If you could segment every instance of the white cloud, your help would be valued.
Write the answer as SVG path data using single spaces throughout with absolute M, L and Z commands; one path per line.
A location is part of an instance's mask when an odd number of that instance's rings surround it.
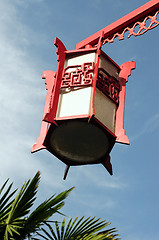
M 3 178 L 11 176 L 17 176 L 26 177 L 25 171 L 30 171 L 26 168 L 32 167 L 35 173 L 36 166 L 36 162 L 27 165 L 28 157 L 31 151 L 27 152 L 32 144 L 32 138 L 33 134 L 30 130 L 32 123 L 33 112 L 36 114 L 40 113 L 38 107 L 34 110 L 35 106 L 31 103 L 36 99 L 40 99 L 44 95 L 37 86 L 36 81 L 40 77 L 32 58 L 29 56 L 27 51 L 28 41 L 26 36 L 30 33 L 26 27 L 19 22 L 17 16 L 18 12 L 13 3 L 9 3 L 8 1 L 1 1 L 1 12 L 0 19 L 1 23 L 0 34 L 1 35 L 0 42 L 0 86 L 1 90 L 0 99 L 1 106 L 0 121 L 0 129 L 1 135 L 0 142 L 1 148 L 0 157 L 1 161 L 0 176 Z
M 20 187 L 25 180 L 33 177 L 38 170 L 40 170 L 42 180 L 40 186 L 42 190 L 42 197 L 49 196 L 53 193 L 62 191 L 70 187 L 64 187 L 63 175 L 57 174 L 61 169 L 63 173 L 65 166 L 44 150 L 44 153 L 38 153 L 31 155 L 30 151 L 33 144 L 35 143 L 40 131 L 40 130 L 45 98 L 46 94 L 44 80 L 41 79 L 42 71 L 39 67 L 39 59 L 40 55 L 36 56 L 32 54 L 30 50 L 32 46 L 35 46 L 36 42 L 41 44 L 44 35 L 40 32 L 40 40 L 38 33 L 33 31 L 21 22 L 18 19 L 19 10 L 15 4 L 21 4 L 24 8 L 26 1 L 2 1 L 1 8 L 2 14 L 0 15 L 0 19 L 2 23 L 0 29 L 0 83 L 1 92 L 0 97 L 1 110 L 0 117 L 0 131 L 1 135 L 0 142 L 1 149 L 0 154 L 0 181 L 3 182 L 9 177 L 11 182 L 13 181 L 15 187 Z

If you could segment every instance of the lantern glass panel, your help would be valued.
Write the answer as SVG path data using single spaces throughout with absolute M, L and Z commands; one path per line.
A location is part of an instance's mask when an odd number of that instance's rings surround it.
M 91 51 L 92 52 L 75 52 L 71 54 L 66 54 L 65 67 L 64 72 L 64 76 L 62 80 L 62 85 L 60 93 L 58 107 L 57 111 L 56 118 L 68 118 L 72 116 L 78 116 L 89 115 L 90 113 L 90 105 L 92 90 L 91 81 L 93 81 L 94 68 L 95 62 L 96 53 Z M 88 77 L 90 80 L 90 84 L 88 84 L 89 82 Z
M 117 107 L 115 103 L 113 102 L 105 95 L 98 89 L 96 87 L 95 98 L 95 117 L 105 126 L 112 132 L 115 133 L 115 121 L 116 111 Z
M 99 120 L 102 124 L 114 134 L 115 132 L 115 121 L 116 117 L 117 103 L 115 102 L 115 98 L 116 96 L 114 92 L 115 92 L 115 85 L 118 80 L 120 68 L 113 60 L 102 51 L 99 60 L 99 67 L 98 72 L 97 85 L 95 93 L 95 99 L 94 103 L 95 109 L 95 118 Z
M 99 60 L 99 70 L 100 68 L 105 70 L 109 75 L 115 77 L 118 81 L 118 79 L 120 68 L 115 62 L 111 59 L 102 51 L 102 53 Z
M 90 107 L 91 91 L 91 87 L 86 87 L 81 89 L 73 88 L 71 90 L 65 89 L 61 90 L 57 112 L 57 113 L 56 117 L 58 118 L 74 116 L 85 115 L 83 114 L 88 115 L 89 113 Z
M 65 65 L 65 67 L 71 66 L 82 65 L 84 63 L 91 62 L 95 62 L 95 58 L 96 54 L 95 52 L 85 53 L 86 52 L 82 53 L 77 53 L 73 55 L 70 55 L 66 56 Z

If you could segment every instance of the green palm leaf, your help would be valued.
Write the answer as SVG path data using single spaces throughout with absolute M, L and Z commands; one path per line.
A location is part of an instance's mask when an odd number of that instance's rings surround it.
M 44 221 L 45 221 L 49 218 L 60 209 L 64 206 L 64 200 L 72 190 L 73 188 L 70 189 L 65 191 L 59 194 L 55 197 L 55 195 L 52 196 L 52 197 L 45 201 L 36 208 L 30 215 L 27 219 L 24 227 L 21 232 L 20 236 L 24 238 L 25 238 L 27 233 L 33 233 L 39 229 L 40 225 L 42 225 Z M 19 239 L 21 239 L 20 237 Z
M 12 204 L 13 200 L 11 201 L 12 196 L 14 195 L 17 190 L 17 189 L 11 193 L 10 192 L 10 191 L 12 187 L 13 183 L 11 183 L 3 195 L 2 194 L 3 191 L 5 187 L 8 182 L 9 179 L 7 179 L 6 182 L 5 182 L 0 190 L 0 221 L 2 221 L 2 219 L 9 209 L 9 206 Z
M 55 213 L 59 211 L 64 204 L 64 200 L 68 195 L 73 188 L 69 190 L 63 192 L 56 196 L 54 195 L 52 196 L 41 204 L 28 216 L 31 208 L 35 201 L 39 183 L 40 179 L 40 172 L 37 172 L 33 179 L 25 182 L 15 198 L 15 199 L 11 200 L 11 198 L 16 191 L 10 192 L 12 185 L 11 183 L 8 188 L 0 199 L 0 239 L 9 240 L 15 239 L 18 240 L 22 240 L 30 237 L 33 233 L 39 229 L 40 225 Z M 1 195 L 8 182 L 8 178 L 0 190 L 0 195 Z
M 56 220 L 55 225 L 55 231 L 50 224 L 46 223 L 47 226 L 50 232 L 46 231 L 46 229 L 42 228 L 42 234 L 40 233 L 36 233 L 41 237 L 46 240 L 79 240 L 77 239 L 86 240 L 117 240 L 119 235 L 118 233 L 117 235 L 117 230 L 114 228 L 109 229 L 104 231 L 103 229 L 109 225 L 111 223 L 109 223 L 105 221 L 101 221 L 101 219 L 93 218 L 89 217 L 85 219 L 82 216 L 79 220 L 77 216 L 74 220 L 71 218 L 66 226 L 64 218 L 61 224 L 61 230 L 60 232 L 60 227 L 58 222 Z
M 12 205 L 7 217 L 7 218 L 4 224 L 5 226 L 5 238 L 8 239 L 10 235 L 11 236 L 15 235 L 20 235 L 19 231 L 20 231 L 21 228 L 23 228 L 25 222 L 23 218 L 29 212 L 32 205 L 35 200 L 35 197 L 34 197 L 37 191 L 38 184 L 40 179 L 40 174 L 41 173 L 37 172 L 32 181 L 30 180 L 23 184 L 23 185 L 18 194 L 12 203 Z
M 13 201 L 12 196 L 13 198 L 13 196 L 17 190 L 17 189 L 12 192 L 11 193 L 11 189 L 13 184 L 12 182 L 6 190 L 5 189 L 5 188 L 9 180 L 8 178 L 3 185 L 0 190 L 0 238 L 1 240 L 3 235 L 4 237 L 5 229 L 5 224 L 7 217 L 12 205 Z M 4 191 L 4 195 L 3 193 Z

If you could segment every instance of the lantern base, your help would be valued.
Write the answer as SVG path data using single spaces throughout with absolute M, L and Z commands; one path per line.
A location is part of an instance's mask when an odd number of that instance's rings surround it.
M 111 136 L 112 135 L 96 124 L 92 123 L 88 123 L 88 119 L 84 121 L 84 120 L 75 119 L 73 120 L 68 120 L 60 121 L 58 127 L 51 123 L 48 133 L 44 142 L 44 146 L 52 153 L 56 156 L 62 161 L 66 164 L 70 166 L 77 165 L 82 165 L 89 164 L 100 163 L 104 156 L 108 156 L 115 142 L 115 138 Z

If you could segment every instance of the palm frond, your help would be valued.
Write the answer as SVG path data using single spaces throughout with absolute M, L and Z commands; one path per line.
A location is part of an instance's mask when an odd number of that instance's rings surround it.
M 17 189 L 14 191 L 9 195 L 12 186 L 12 182 L 2 197 L 0 203 L 0 238 L 4 233 L 4 239 L 9 239 L 15 235 L 19 235 L 19 232 L 24 225 L 25 221 L 24 217 L 25 217 L 27 213 L 29 213 L 31 207 L 35 199 L 36 189 L 37 189 L 40 177 L 40 173 L 38 172 L 37 172 L 32 181 L 28 180 L 26 184 L 25 182 L 17 195 L 15 199 L 14 199 L 8 203 L 8 202 L 17 190 Z M 8 181 L 8 178 L 7 180 L 3 185 L 0 191 L 1 194 L 2 192 Z
M 17 190 L 17 189 L 12 192 L 11 193 L 11 189 L 13 184 L 12 182 L 7 189 L 5 191 L 3 195 L 2 196 L 2 192 L 3 192 L 5 188 L 7 183 L 8 183 L 9 179 L 7 179 L 3 185 L 0 190 L 0 223 L 2 222 L 7 215 L 7 213 L 8 213 L 12 203 L 13 202 L 12 197 L 15 193 Z
M 12 226 L 12 231 L 14 228 L 16 232 L 22 225 L 23 227 L 24 222 L 23 220 L 19 220 L 23 217 L 26 216 L 27 213 L 29 213 L 31 207 L 35 199 L 35 197 L 34 197 L 37 191 L 35 190 L 37 189 L 40 177 L 40 173 L 38 171 L 31 182 L 30 180 L 23 184 L 23 185 L 13 202 L 12 205 L 12 206 L 8 214 L 8 216 L 6 220 L 6 225 L 8 226 Z M 8 231 L 7 229 L 6 227 L 6 231 Z
M 84 217 L 80 218 L 79 220 L 77 216 L 74 220 L 71 218 L 66 226 L 64 218 L 61 224 L 61 229 L 58 222 L 55 223 L 55 231 L 50 224 L 46 224 L 49 229 L 50 233 L 43 228 L 42 230 L 44 234 L 38 233 L 39 236 L 43 237 L 43 239 L 48 240 L 79 240 L 77 239 L 86 240 L 117 240 L 119 235 L 118 233 L 117 235 L 117 230 L 114 228 L 108 229 L 104 231 L 103 229 L 109 225 L 110 223 L 107 222 L 95 217 L 89 217 L 85 219 Z
M 4 239 L 4 237 L 6 226 L 6 220 L 8 216 L 10 209 L 11 211 L 12 204 L 14 200 L 15 199 L 12 199 L 13 196 L 17 190 L 17 189 L 13 191 L 11 191 L 11 190 L 13 183 L 11 183 L 6 189 L 7 183 L 8 185 L 9 177 L 5 182 L 0 189 L 0 239 Z M 11 231 L 10 228 L 9 231 Z
M 48 218 L 49 218 L 60 209 L 64 206 L 64 200 L 72 190 L 73 188 L 70 189 L 65 191 L 57 195 L 58 196 L 53 195 L 52 197 L 45 201 L 36 208 L 30 215 L 27 219 L 25 225 L 23 229 L 23 232 L 21 232 L 21 236 L 25 235 L 28 232 L 33 233 L 39 229 L 40 225 L 42 225 L 45 220 L 46 222 Z
M 2 194 L 7 184 L 9 179 L 4 183 L 0 190 L 0 197 L 1 195 L 0 202 L 0 239 L 9 240 L 14 239 L 18 240 L 22 240 L 30 237 L 32 233 L 38 230 L 40 226 L 44 224 L 44 221 L 47 221 L 47 219 L 60 210 L 64 204 L 64 200 L 72 190 L 72 188 L 61 193 L 57 195 L 52 196 L 41 204 L 28 216 L 31 208 L 35 201 L 38 187 L 40 179 L 40 172 L 37 172 L 33 179 L 28 181 L 24 183 L 17 195 L 12 201 L 11 199 L 17 189 L 11 193 L 12 182 L 2 196 Z
M 12 205 L 12 208 L 9 215 L 8 219 L 9 221 L 12 219 L 18 219 L 25 216 L 29 213 L 30 209 L 32 206 L 36 198 L 35 197 L 39 183 L 40 179 L 40 171 L 39 173 L 38 171 L 32 180 L 33 181 L 29 180 L 25 183 L 23 185 L 14 201 Z

